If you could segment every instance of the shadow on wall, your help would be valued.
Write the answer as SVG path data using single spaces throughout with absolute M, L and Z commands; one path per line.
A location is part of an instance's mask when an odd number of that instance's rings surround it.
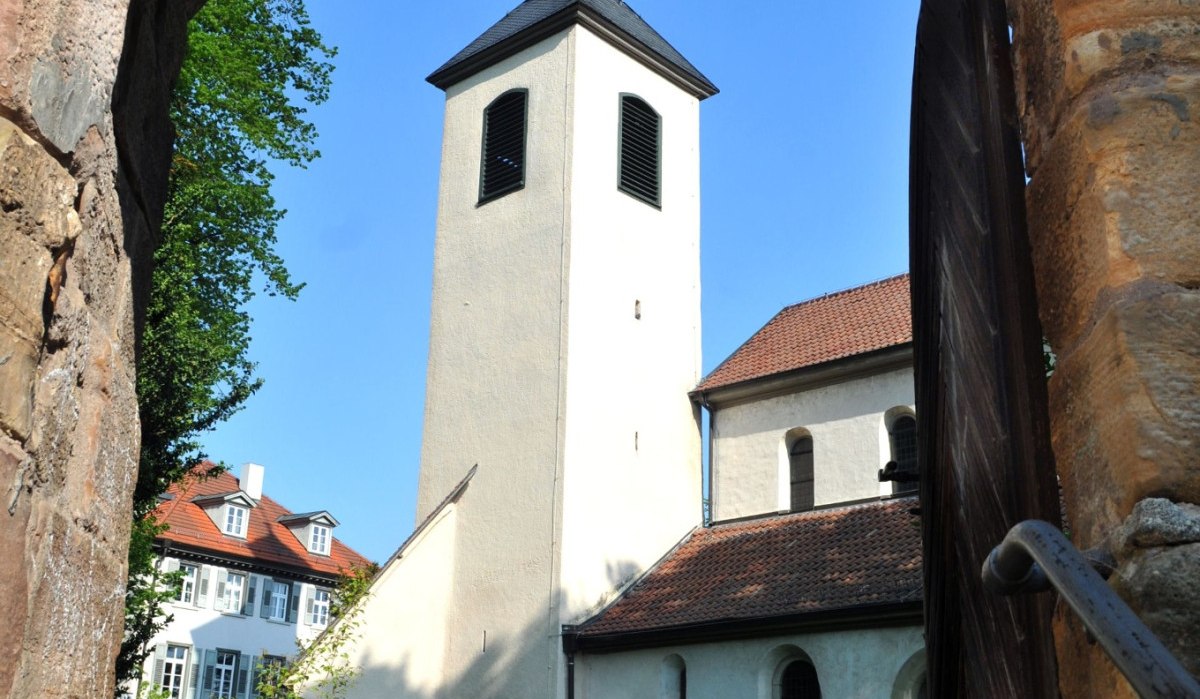
M 474 657 L 457 679 L 442 678 L 440 686 L 427 686 L 434 683 L 414 679 L 410 657 L 388 657 L 387 649 L 377 645 L 362 654 L 361 673 L 347 694 L 347 699 L 386 697 L 390 699 L 507 699 L 513 697 L 556 696 L 566 678 L 552 669 L 565 662 L 560 636 L 561 628 L 557 618 L 551 620 L 547 611 L 547 617 L 529 620 L 517 633 L 504 633 L 499 629 L 489 630 L 486 646 L 481 639 L 471 639 L 470 647 L 456 644 L 454 640 L 447 641 L 446 655 L 467 653 Z M 616 592 L 616 586 L 629 583 L 638 567 L 630 561 L 613 561 L 606 564 L 610 584 Z M 541 668 L 539 675 L 540 686 L 530 686 L 529 676 L 511 670 L 532 667 Z M 398 629 L 396 633 L 422 633 L 422 629 Z M 319 696 L 319 691 L 308 691 L 304 696 L 312 698 Z M 563 599 L 563 608 L 572 608 L 568 600 Z M 567 593 L 560 589 L 559 596 L 565 598 Z M 544 608 L 548 610 L 550 600 L 546 599 Z M 599 610 L 591 609 L 585 618 Z

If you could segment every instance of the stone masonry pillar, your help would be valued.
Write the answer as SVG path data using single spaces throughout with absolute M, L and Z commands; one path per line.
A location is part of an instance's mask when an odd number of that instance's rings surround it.
M 139 428 L 134 376 L 136 337 L 165 190 L 172 141 L 166 101 L 184 49 L 186 21 L 200 4 L 193 0 L 0 0 L 0 551 L 0 698 L 112 697 L 113 662 L 121 640 L 132 489 L 137 475 Z
M 1049 387 L 1053 447 L 1064 492 L 1071 537 L 1081 550 L 1104 545 L 1117 557 L 1118 570 L 1109 581 L 1194 674 L 1200 675 L 1200 483 L 1200 5 L 1195 0 L 1008 0 L 1014 35 L 1014 59 L 1029 181 L 1027 204 L 1041 321 L 1058 363 Z M 1130 697 L 1134 694 L 1097 647 L 1088 642 L 1072 612 L 1060 608 L 1055 622 L 1063 697 Z

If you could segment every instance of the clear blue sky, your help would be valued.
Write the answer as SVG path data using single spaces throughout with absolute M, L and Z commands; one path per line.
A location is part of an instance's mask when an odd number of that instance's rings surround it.
M 342 522 L 335 535 L 373 560 L 383 562 L 412 531 L 420 450 L 443 95 L 423 78 L 517 5 L 520 0 L 308 0 L 314 25 L 339 51 L 330 101 L 310 113 L 320 132 L 322 158 L 305 170 L 279 171 L 275 196 L 289 214 L 280 227 L 279 250 L 296 278 L 308 284 L 296 303 L 265 297 L 255 299 L 252 355 L 267 383 L 242 412 L 204 439 L 209 456 L 237 468 L 247 460 L 266 465 L 265 491 L 293 511 L 328 510 Z M 729 0 L 628 0 L 632 7 L 722 89 L 701 109 L 703 353 L 707 373 L 785 305 L 907 270 L 907 166 L 911 75 L 918 0 L 733 2 Z

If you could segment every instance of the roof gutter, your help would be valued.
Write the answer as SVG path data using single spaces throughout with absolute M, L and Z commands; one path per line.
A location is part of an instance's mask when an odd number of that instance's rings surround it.
M 666 646 L 726 641 L 802 632 L 806 633 L 918 625 L 923 623 L 922 602 L 918 600 L 859 606 L 834 610 L 745 619 L 719 620 L 655 629 L 598 634 L 577 631 L 572 627 L 563 627 L 563 648 L 571 661 L 577 652 L 600 654 Z

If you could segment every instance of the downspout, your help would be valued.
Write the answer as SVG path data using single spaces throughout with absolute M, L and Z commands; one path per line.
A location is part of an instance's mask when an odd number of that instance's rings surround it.
M 713 467 L 715 456 L 713 450 L 715 423 L 715 415 L 704 392 L 698 392 L 695 397 L 701 407 L 708 415 L 709 428 L 707 438 L 707 473 L 708 515 L 706 519 L 702 510 L 702 525 L 706 527 L 714 520 L 715 504 L 713 489 Z M 702 462 L 702 480 L 704 477 L 703 470 L 705 466 Z
M 562 641 L 563 651 L 566 655 L 566 699 L 574 699 L 575 695 L 575 656 L 578 645 L 578 633 L 575 631 L 576 627 L 572 625 L 562 625 Z

